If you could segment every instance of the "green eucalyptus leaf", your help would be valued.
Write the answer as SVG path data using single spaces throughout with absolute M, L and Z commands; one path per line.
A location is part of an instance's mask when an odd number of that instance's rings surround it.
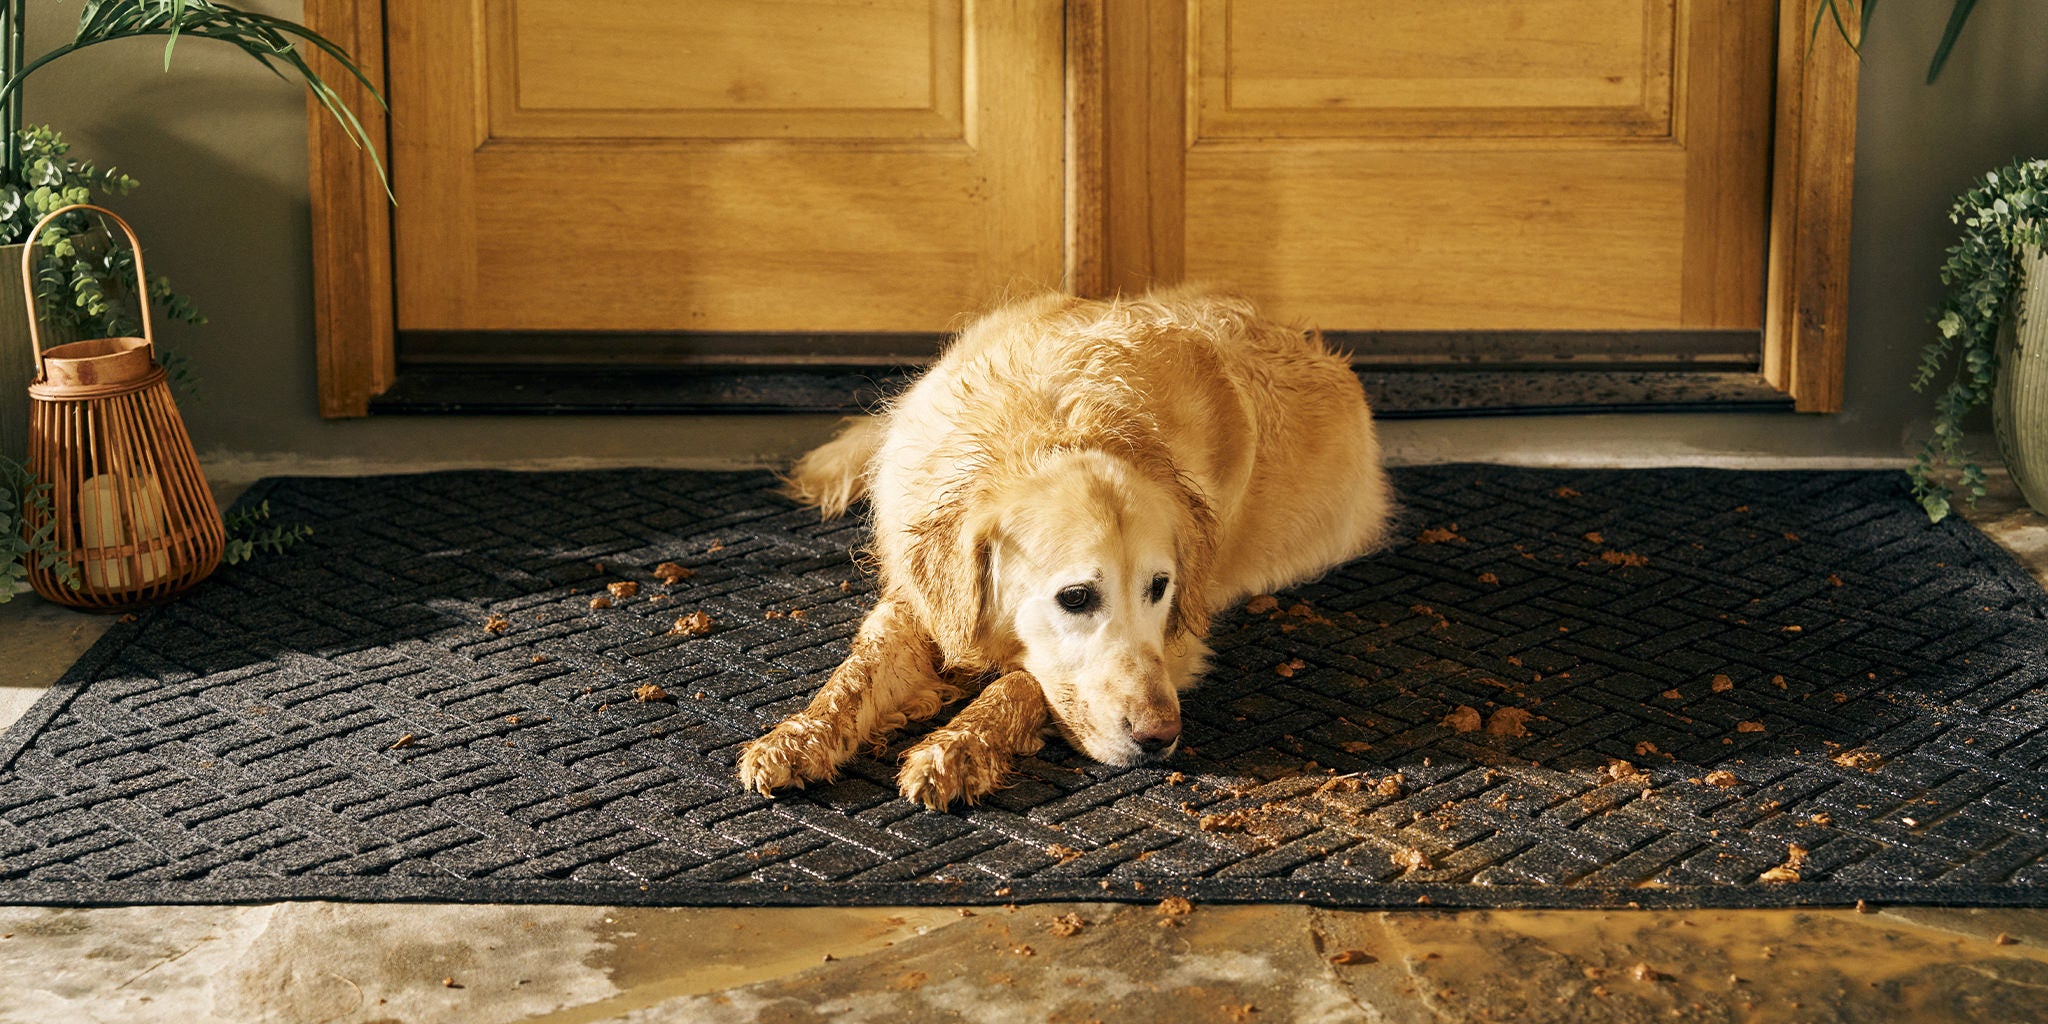
M 231 565 L 245 561 L 259 552 L 281 554 L 304 539 L 313 535 L 312 527 L 301 524 L 275 524 L 270 522 L 271 510 L 267 500 L 256 506 L 231 510 L 223 519 L 229 538 L 222 558 Z
M 0 603 L 11 599 L 14 581 L 26 579 L 31 564 L 40 569 L 55 568 L 62 584 L 74 590 L 80 586 L 76 564 L 54 544 L 55 515 L 51 507 L 49 485 L 37 480 L 25 464 L 0 456 Z

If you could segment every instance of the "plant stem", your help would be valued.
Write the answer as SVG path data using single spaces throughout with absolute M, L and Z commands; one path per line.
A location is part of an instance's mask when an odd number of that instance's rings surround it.
M 25 0 L 0 0 L 0 81 L 11 80 L 24 60 L 25 14 Z M 4 146 L 0 146 L 0 180 L 19 181 L 21 156 L 17 139 L 23 124 L 23 101 L 20 90 L 16 89 L 0 99 L 0 133 L 4 133 Z

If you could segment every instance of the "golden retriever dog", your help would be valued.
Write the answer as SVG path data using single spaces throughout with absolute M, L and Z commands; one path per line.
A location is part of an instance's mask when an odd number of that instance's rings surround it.
M 1048 720 L 1071 745 L 1105 764 L 1128 765 L 1171 755 L 1181 734 L 1180 697 L 1204 672 L 1210 617 L 1242 599 L 1313 577 L 1381 545 L 1389 527 L 1390 497 L 1368 404 L 1347 360 L 1326 350 L 1319 336 L 1262 319 L 1247 301 L 1182 287 L 1132 300 L 1093 301 L 1048 294 L 1003 307 L 966 326 L 929 371 L 881 414 L 857 420 L 793 467 L 789 491 L 834 518 L 865 492 L 870 501 L 880 597 L 858 631 L 851 653 L 809 705 L 742 750 L 738 778 L 761 793 L 833 778 L 847 758 L 962 695 L 961 683 L 1000 672 L 963 711 L 904 755 L 898 786 L 905 797 L 937 809 L 997 790 L 1015 757 L 1037 751 Z

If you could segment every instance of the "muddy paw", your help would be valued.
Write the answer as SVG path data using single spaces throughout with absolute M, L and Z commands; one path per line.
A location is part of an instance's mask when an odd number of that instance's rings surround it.
M 801 714 L 785 719 L 767 734 L 749 743 L 739 757 L 737 775 L 744 786 L 766 796 L 778 789 L 803 786 L 810 781 L 829 781 L 836 776 L 838 767 L 850 754 L 852 745 L 840 742 L 827 723 Z
M 955 800 L 963 800 L 970 805 L 1000 788 L 1011 766 L 1012 756 L 993 747 L 981 736 L 947 729 L 935 732 L 904 754 L 898 776 L 899 790 L 904 798 L 935 810 L 943 810 Z

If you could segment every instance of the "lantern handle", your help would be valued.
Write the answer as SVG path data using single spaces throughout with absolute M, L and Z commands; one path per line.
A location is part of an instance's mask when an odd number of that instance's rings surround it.
M 23 241 L 22 277 L 26 299 L 29 336 L 35 355 L 38 379 L 45 378 L 44 355 L 40 340 L 40 320 L 34 283 L 33 262 L 36 239 L 53 220 L 66 213 L 89 210 L 98 212 L 118 225 L 129 241 L 137 279 L 137 298 L 144 341 L 152 362 L 156 359 L 143 258 L 139 240 L 127 222 L 113 211 L 93 204 L 78 203 L 64 206 L 52 211 L 35 224 Z

